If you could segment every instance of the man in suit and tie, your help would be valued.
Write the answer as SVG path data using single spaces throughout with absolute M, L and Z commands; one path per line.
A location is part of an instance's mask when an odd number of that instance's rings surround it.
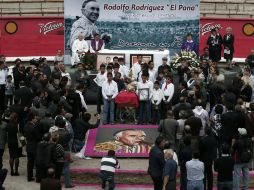
M 47 177 L 46 179 L 42 179 L 41 183 L 40 184 L 40 190 L 52 190 L 50 189 L 54 190 L 52 189 L 56 190 L 60 190 L 62 189 L 60 181 L 54 178 L 55 176 L 55 172 L 53 168 L 49 168 L 47 172 Z
M 160 136 L 158 137 L 157 137 L 155 142 L 155 146 L 153 146 L 149 154 L 149 165 L 148 172 L 150 175 L 153 181 L 154 186 L 154 190 L 162 190 L 163 186 L 163 169 L 165 165 L 164 153 L 163 150 L 166 142 L 164 138 Z
M 33 97 L 33 93 L 32 93 L 31 89 L 30 89 L 26 86 L 24 81 L 21 81 L 19 86 L 21 87 L 15 91 L 15 97 L 19 97 L 21 100 L 21 105 L 25 107 L 30 108 L 32 104 Z
M 200 159 L 204 164 L 205 169 L 204 174 L 205 175 L 204 182 L 205 189 L 210 190 L 214 189 L 213 188 L 213 172 L 212 167 L 213 163 L 216 158 L 217 154 L 217 142 L 215 138 L 212 133 L 211 128 L 207 127 L 205 130 L 205 135 L 200 141 L 199 145 L 200 155 Z M 206 187 L 207 185 L 207 189 Z

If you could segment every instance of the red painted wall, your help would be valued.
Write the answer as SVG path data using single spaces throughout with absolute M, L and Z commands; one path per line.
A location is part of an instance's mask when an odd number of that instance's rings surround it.
M 64 49 L 64 17 L 2 17 L 0 20 L 0 54 L 4 54 L 8 57 L 31 56 L 52 56 L 56 54 L 57 49 Z M 9 25 L 10 29 L 16 22 L 17 29 L 16 33 L 10 34 L 8 32 L 8 25 L 7 25 L 10 21 L 15 23 Z
M 216 26 L 221 27 L 220 32 L 222 36 L 222 38 L 225 33 L 225 29 L 230 26 L 233 30 L 233 33 L 235 37 L 235 41 L 234 45 L 235 49 L 234 57 L 241 58 L 246 58 L 250 51 L 250 49 L 254 47 L 254 19 L 226 19 L 206 18 L 202 18 L 200 22 L 200 52 L 202 55 L 203 49 L 203 48 L 207 46 L 206 43 L 208 37 L 209 37 L 211 29 L 215 27 Z M 252 33 L 252 35 L 248 36 L 244 33 L 244 29 L 250 33 L 248 34 Z M 245 24 L 249 24 L 247 25 L 245 27 Z M 248 26 L 248 30 L 246 30 L 247 28 Z

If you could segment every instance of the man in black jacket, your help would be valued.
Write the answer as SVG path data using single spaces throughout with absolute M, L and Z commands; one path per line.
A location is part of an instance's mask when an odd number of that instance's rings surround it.
M 57 116 L 55 120 L 55 124 L 58 128 L 58 130 L 54 133 L 57 133 L 59 135 L 59 139 L 58 143 L 62 145 L 64 149 L 65 153 L 65 159 L 63 169 L 64 178 L 65 188 L 71 188 L 75 187 L 71 184 L 70 169 L 70 163 L 71 161 L 70 148 L 69 144 L 71 139 L 71 135 L 66 129 L 66 122 L 63 118 L 62 116 Z
M 98 128 L 98 127 L 100 123 L 100 114 L 96 115 L 97 120 L 96 124 L 90 124 L 89 121 L 91 118 L 91 114 L 89 113 L 83 113 L 83 114 L 82 118 L 80 118 L 76 119 L 73 125 L 74 135 L 74 144 L 76 148 L 76 151 L 80 151 L 83 147 L 85 143 L 85 139 L 87 131 L 90 129 Z
M 234 162 L 233 158 L 230 156 L 229 151 L 229 146 L 225 144 L 223 144 L 222 147 L 222 153 L 221 157 L 216 160 L 214 164 L 214 169 L 217 173 L 218 171 L 217 185 L 217 189 L 219 190 L 230 189 L 228 190 L 233 189 L 233 178 Z
M 32 112 L 31 111 L 28 115 L 28 122 L 25 126 L 24 129 L 25 135 L 27 142 L 26 150 L 27 152 L 27 178 L 28 182 L 32 181 L 34 180 L 33 175 L 33 170 L 35 163 L 37 146 L 38 142 L 42 139 L 39 139 L 39 134 L 38 129 L 36 125 L 37 121 L 37 117 L 36 113 Z
M 49 133 L 45 133 L 40 144 L 39 142 L 37 147 L 36 162 L 36 182 L 39 183 L 42 181 L 40 180 L 46 178 L 47 174 L 47 169 L 50 167 L 52 167 L 56 160 L 56 151 L 55 144 L 51 143 L 50 140 L 51 136 Z
M 205 176 L 204 181 L 204 185 L 205 189 L 210 190 L 214 189 L 213 188 L 213 173 L 212 168 L 213 162 L 216 158 L 217 154 L 217 142 L 215 138 L 212 134 L 211 130 L 212 129 L 207 127 L 205 130 L 205 135 L 200 141 L 199 145 L 200 155 L 200 160 L 205 163 L 204 164 L 205 169 L 204 174 Z M 206 189 L 206 184 L 207 184 L 207 188 Z M 207 180 L 207 183 L 206 182 Z
M 191 160 L 192 158 L 192 152 L 191 141 L 191 137 L 189 136 L 185 136 L 183 140 L 184 146 L 183 148 L 179 150 L 179 154 L 180 172 L 181 173 L 180 180 L 180 189 L 182 190 L 186 190 L 187 188 L 187 175 L 186 166 L 186 162 Z
M 30 88 L 27 87 L 24 81 L 22 81 L 19 83 L 19 87 L 21 87 L 15 91 L 15 97 L 19 97 L 21 100 L 21 105 L 25 107 L 29 108 L 31 107 L 33 98 L 33 94 Z
M 155 142 L 155 146 L 153 146 L 149 154 L 149 163 L 148 172 L 150 175 L 153 181 L 154 186 L 154 190 L 162 190 L 163 186 L 163 179 L 162 177 L 163 173 L 163 169 L 165 165 L 164 153 L 163 151 L 165 144 L 165 140 L 163 137 L 159 136 L 160 137 L 157 137 Z

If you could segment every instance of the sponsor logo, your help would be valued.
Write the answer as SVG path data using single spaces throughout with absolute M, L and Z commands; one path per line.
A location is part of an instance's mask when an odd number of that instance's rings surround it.
M 40 33 L 46 35 L 48 33 L 58 29 L 64 26 L 65 25 L 61 22 L 51 21 L 53 22 L 43 23 L 39 24 L 40 28 Z
M 213 29 L 216 28 L 220 29 L 223 27 L 221 25 L 217 23 L 211 22 L 212 23 L 207 23 L 203 25 L 201 25 L 200 32 L 201 30 L 201 35 L 204 35 L 209 32 Z

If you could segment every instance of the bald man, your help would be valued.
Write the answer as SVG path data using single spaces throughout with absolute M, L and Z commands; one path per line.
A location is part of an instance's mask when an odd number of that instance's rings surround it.
M 73 24 L 71 29 L 70 42 L 70 46 L 71 48 L 74 42 L 77 38 L 79 33 L 83 32 L 85 39 L 88 38 L 92 39 L 92 38 L 95 34 L 99 34 L 99 31 L 95 23 L 99 17 L 99 12 L 100 8 L 98 2 L 97 4 L 96 0 L 85 0 L 82 5 L 81 12 L 82 12 L 82 16 L 76 21 Z
M 169 149 L 164 151 L 164 158 L 165 156 L 166 163 L 164 167 L 163 174 L 163 189 L 161 190 L 176 190 L 176 180 L 177 168 L 177 164 L 175 160 L 173 159 L 174 153 L 175 152 L 171 149 Z

